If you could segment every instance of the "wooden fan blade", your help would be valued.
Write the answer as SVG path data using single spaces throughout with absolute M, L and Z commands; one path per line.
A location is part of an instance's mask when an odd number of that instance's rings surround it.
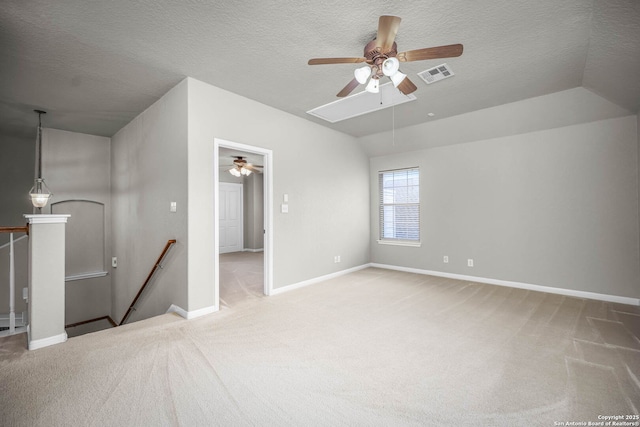
M 355 57 L 350 58 L 316 58 L 308 60 L 308 65 L 316 65 L 331 64 L 354 63 L 358 63 L 365 62 L 367 58 L 361 57 L 359 58 Z
M 392 47 L 401 21 L 401 17 L 391 16 L 380 16 L 379 21 L 378 30 L 376 40 L 376 46 L 379 47 L 381 53 L 387 53 Z
M 248 164 L 244 167 L 247 169 L 253 172 L 258 173 L 263 173 L 261 170 L 257 169 L 257 166 Z
M 417 88 L 413 82 L 407 77 L 396 87 L 404 94 L 407 95 L 417 90 Z
M 396 57 L 399 61 L 403 62 L 424 60 L 441 58 L 458 57 L 463 53 L 463 44 L 455 44 L 436 47 L 426 48 L 397 53 Z
M 360 83 L 354 78 L 336 95 L 339 97 L 344 97 L 350 94 Z

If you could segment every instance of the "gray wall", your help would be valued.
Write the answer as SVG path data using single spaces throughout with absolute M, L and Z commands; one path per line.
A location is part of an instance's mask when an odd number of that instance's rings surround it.
M 274 194 L 274 289 L 367 263 L 369 259 L 369 222 L 368 159 L 354 138 L 193 79 L 189 78 L 189 158 L 189 282 L 188 309 L 192 311 L 212 305 L 215 298 L 212 279 L 214 275 L 212 262 L 214 251 L 213 178 L 217 165 L 213 164 L 213 139 L 218 138 L 273 150 Z M 289 194 L 289 214 L 280 214 L 279 207 L 284 193 Z M 341 255 L 342 263 L 336 265 L 332 260 L 335 255 Z
M 428 148 L 523 134 L 611 118 L 629 116 L 630 112 L 582 87 L 563 91 L 450 117 L 439 119 L 437 115 L 430 122 L 395 130 L 395 143 L 393 143 L 392 131 L 370 135 L 359 139 L 360 144 L 370 157 L 374 157 L 401 152 L 407 152 Z
M 22 138 L 4 135 L 0 136 L 0 226 L 24 226 L 27 222 L 22 215 L 32 212 L 33 208 L 28 195 L 29 190 L 33 184 L 34 174 L 36 128 L 34 127 L 34 138 Z M 28 285 L 28 239 L 22 239 L 16 243 L 15 250 L 16 298 L 15 302 L 16 312 L 26 311 L 26 305 L 22 299 L 22 289 Z M 0 313 L 9 313 L 9 247 L 0 248 Z M 9 241 L 9 234 L 0 234 L 0 246 L 6 245 Z M 26 235 L 23 233 L 14 233 L 14 240 Z
M 32 213 L 33 208 L 29 198 L 28 193 L 33 184 L 35 165 L 35 151 L 36 129 L 34 126 L 34 136 L 32 139 L 1 135 L 0 137 L 0 226 L 22 226 L 26 224 L 23 214 Z M 0 233 L 0 246 L 8 241 L 8 236 Z
M 640 297 L 640 280 L 638 242 L 638 145 L 635 115 L 566 127 L 380 157 L 372 158 L 370 178 L 372 223 L 371 232 L 371 262 L 519 282 L 635 298 Z M 412 166 L 419 166 L 421 173 L 421 248 L 378 245 L 377 171 Z M 472 269 L 465 265 L 468 258 L 474 258 L 475 265 Z M 451 263 L 443 264 L 443 255 L 448 255 Z
M 244 189 L 243 193 L 244 199 L 244 248 L 252 250 L 259 249 L 263 249 L 264 243 L 264 197 L 263 186 L 264 182 L 263 175 L 254 173 L 244 180 Z
M 29 241 L 27 237 L 16 241 L 25 234 L 21 233 L 19 234 L 14 234 L 15 286 L 15 295 L 14 306 L 16 314 L 27 311 L 27 305 L 22 297 L 22 289 L 28 287 L 28 269 Z M 9 268 L 10 250 L 8 244 L 4 247 L 0 248 L 0 313 L 9 313 L 10 302 L 9 298 L 10 294 L 9 283 Z
M 117 322 L 121 319 L 169 239 L 177 240 L 165 263 L 137 305 L 137 309 L 130 318 L 129 322 L 164 313 L 172 303 L 186 309 L 187 299 L 187 139 L 187 84 L 184 80 L 112 137 L 111 168 L 113 237 L 112 242 L 112 255 L 118 257 L 118 267 L 112 270 L 112 316 Z M 203 201 L 195 201 L 193 209 L 206 209 Z M 171 201 L 177 202 L 177 213 L 170 213 Z
M 53 195 L 43 213 L 72 214 L 66 225 L 66 275 L 103 271 L 110 272 L 111 202 L 110 169 L 110 138 L 52 129 L 43 129 L 43 159 L 42 168 L 43 176 Z M 106 276 L 65 282 L 65 316 L 67 324 L 104 316 L 111 314 L 111 276 Z

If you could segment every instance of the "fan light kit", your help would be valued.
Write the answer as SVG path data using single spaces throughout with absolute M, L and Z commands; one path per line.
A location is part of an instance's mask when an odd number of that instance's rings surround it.
M 253 165 L 249 163 L 241 156 L 236 156 L 233 162 L 234 166 L 230 169 L 228 171 L 230 174 L 236 177 L 242 177 L 251 175 L 252 172 L 261 173 L 263 172 L 256 168 L 261 168 L 264 166 L 258 165 Z
M 390 77 L 397 73 L 399 70 L 399 62 L 397 58 L 393 57 L 386 59 L 383 63 L 382 70 L 384 75 Z
M 372 73 L 372 69 L 368 66 L 364 66 L 355 70 L 354 73 L 355 79 L 361 84 L 365 84 Z
M 373 77 L 369 80 L 369 81 L 368 85 L 367 85 L 365 90 L 371 93 L 379 93 L 379 78 Z
M 398 53 L 395 38 L 402 18 L 394 16 L 380 16 L 378 26 L 377 37 L 364 47 L 364 57 L 320 58 L 308 60 L 308 65 L 355 63 L 366 62 L 367 65 L 355 70 L 354 77 L 336 96 L 343 97 L 349 95 L 359 84 L 367 84 L 365 91 L 373 93 L 379 93 L 379 80 L 383 77 L 388 77 L 396 88 L 406 95 L 414 92 L 417 88 L 413 82 L 403 73 L 399 70 L 400 62 L 407 62 L 460 56 L 463 51 L 463 44 L 457 44 L 413 50 Z

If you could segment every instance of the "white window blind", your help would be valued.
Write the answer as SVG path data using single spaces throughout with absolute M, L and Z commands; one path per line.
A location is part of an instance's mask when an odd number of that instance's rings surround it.
M 415 241 L 420 241 L 419 216 L 420 212 L 419 193 L 419 168 L 396 170 L 379 172 L 380 222 L 380 240 Z

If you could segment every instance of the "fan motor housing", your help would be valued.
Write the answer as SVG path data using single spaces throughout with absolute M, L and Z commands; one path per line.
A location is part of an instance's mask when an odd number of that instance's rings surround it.
M 376 39 L 374 39 L 365 46 L 364 51 L 364 56 L 369 64 L 373 67 L 374 73 L 380 77 L 383 75 L 382 70 L 382 64 L 387 58 L 391 57 L 395 57 L 397 54 L 397 44 L 394 42 L 390 50 L 386 52 L 381 52 L 378 47 Z

